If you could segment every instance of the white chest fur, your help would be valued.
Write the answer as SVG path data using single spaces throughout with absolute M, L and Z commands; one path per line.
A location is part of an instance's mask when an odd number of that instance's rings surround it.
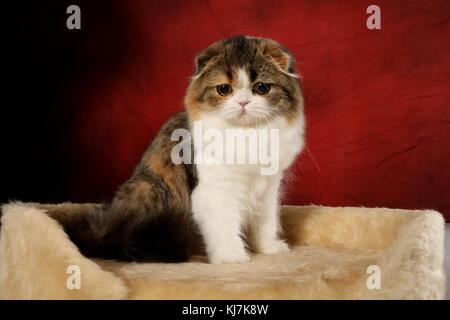
M 277 175 L 291 165 L 304 146 L 304 120 L 302 116 L 290 123 L 282 117 L 269 123 L 253 128 L 242 128 L 233 126 L 219 118 L 207 114 L 191 125 L 191 132 L 193 133 L 195 161 L 200 179 L 205 178 L 212 173 L 223 172 L 253 175 Z
M 209 129 L 215 130 L 217 136 L 226 135 L 225 130 L 230 129 L 229 125 L 211 116 L 206 116 L 200 119 L 203 131 L 196 131 L 192 129 L 194 141 L 194 151 L 198 176 L 198 184 L 191 196 L 192 211 L 195 220 L 198 224 L 205 242 L 209 260 L 213 263 L 230 263 L 247 261 L 249 257 L 242 239 L 243 231 L 251 227 L 253 231 L 251 241 L 258 252 L 267 253 L 283 252 L 288 250 L 287 244 L 278 239 L 279 224 L 278 219 L 278 195 L 280 183 L 285 169 L 291 165 L 304 146 L 304 120 L 300 117 L 293 123 L 288 123 L 283 118 L 258 128 L 264 130 L 278 130 L 278 169 L 275 173 L 267 175 L 261 175 L 262 162 L 241 164 L 217 163 L 198 162 L 199 158 L 209 154 L 208 147 L 200 141 L 199 133 L 204 135 Z M 230 149 L 225 145 L 220 152 L 227 153 Z

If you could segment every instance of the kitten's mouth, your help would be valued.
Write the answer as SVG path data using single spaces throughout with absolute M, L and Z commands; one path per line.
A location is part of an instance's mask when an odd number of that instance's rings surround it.
M 253 117 L 251 113 L 244 109 L 237 115 L 237 117 L 236 118 L 241 121 L 252 121 L 253 119 Z
M 227 121 L 234 125 L 246 127 L 258 125 L 267 122 L 268 118 L 266 117 L 260 117 L 258 113 L 256 113 L 249 109 L 245 108 L 241 108 L 240 110 L 235 110 L 235 112 L 227 117 L 226 118 Z
M 251 113 L 246 110 L 242 110 L 231 121 L 233 123 L 236 125 L 247 127 L 249 126 L 253 126 L 259 123 L 261 123 L 261 119 L 252 115 Z

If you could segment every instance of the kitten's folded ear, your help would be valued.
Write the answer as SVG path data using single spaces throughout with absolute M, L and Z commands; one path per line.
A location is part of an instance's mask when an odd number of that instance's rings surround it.
M 285 48 L 275 41 L 270 39 L 262 39 L 260 44 L 263 54 L 271 57 L 275 62 L 282 70 L 282 71 L 296 77 L 295 60 L 293 56 L 290 51 Z
M 206 52 L 199 54 L 195 59 L 195 63 L 196 69 L 194 75 L 199 75 L 204 68 L 207 64 L 211 58 Z
M 220 53 L 219 43 L 215 43 L 206 49 L 198 55 L 197 56 L 195 60 L 195 64 L 196 68 L 194 75 L 194 76 L 198 76 L 204 69 L 209 62 Z

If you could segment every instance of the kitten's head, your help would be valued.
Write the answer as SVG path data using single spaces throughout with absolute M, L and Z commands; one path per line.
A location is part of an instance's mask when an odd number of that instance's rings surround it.
M 245 36 L 237 36 L 214 43 L 196 57 L 196 70 L 188 88 L 185 100 L 186 109 L 194 120 L 206 113 L 212 113 L 234 125 L 241 126 L 254 126 L 268 122 L 280 116 L 288 119 L 295 119 L 303 107 L 303 100 L 295 69 L 295 62 L 290 52 L 275 41 L 268 39 Z

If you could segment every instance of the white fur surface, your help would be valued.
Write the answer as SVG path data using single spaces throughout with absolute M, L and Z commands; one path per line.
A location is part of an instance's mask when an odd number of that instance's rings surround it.
M 301 207 L 283 207 L 281 219 L 286 238 L 292 251 L 270 255 L 260 254 L 252 256 L 249 262 L 236 264 L 207 264 L 204 257 L 197 257 L 188 263 L 171 264 L 161 263 L 125 263 L 109 261 L 93 261 L 82 256 L 57 223 L 46 215 L 44 211 L 27 204 L 13 203 L 2 207 L 3 213 L 0 243 L 0 298 L 5 299 L 178 299 L 443 299 L 445 295 L 445 274 L 443 268 L 443 244 L 444 220 L 438 212 L 427 210 L 405 210 L 378 208 L 338 208 L 311 206 Z M 81 290 L 68 290 L 65 286 L 67 275 L 65 271 L 68 264 L 79 264 L 82 271 Z M 368 275 L 366 271 L 369 265 L 379 265 L 381 272 L 381 289 L 369 290 L 366 285 Z
M 75 245 L 70 240 L 57 222 L 31 204 L 14 203 L 2 206 L 2 224 L 0 238 L 0 299 L 123 299 L 128 295 L 128 290 L 123 281 L 112 273 L 104 271 L 94 262 L 82 256 Z M 80 289 L 69 290 L 66 284 L 68 274 L 66 273 L 69 266 L 78 266 L 81 271 L 81 285 Z

